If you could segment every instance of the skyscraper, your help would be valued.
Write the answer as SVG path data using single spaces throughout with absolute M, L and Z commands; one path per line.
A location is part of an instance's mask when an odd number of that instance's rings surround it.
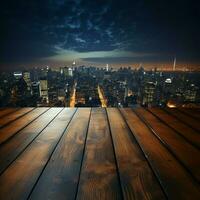
M 48 86 L 47 79 L 41 79 L 40 82 L 40 96 L 45 103 L 49 103 L 48 92 Z
M 107 63 L 106 67 L 106 71 L 109 71 L 109 65 Z
M 176 69 L 176 58 L 175 56 L 173 67 L 173 71 L 177 70 Z
M 70 67 L 64 67 L 63 70 L 64 76 L 67 76 L 65 77 L 69 76 L 73 76 L 73 69 Z
M 31 83 L 30 72 L 24 72 L 23 74 L 23 78 L 25 81 L 27 85 L 27 88 L 30 92 L 31 88 Z
M 156 84 L 152 82 L 146 82 L 143 89 L 142 98 L 142 105 L 148 106 L 152 106 L 154 102 L 155 96 Z

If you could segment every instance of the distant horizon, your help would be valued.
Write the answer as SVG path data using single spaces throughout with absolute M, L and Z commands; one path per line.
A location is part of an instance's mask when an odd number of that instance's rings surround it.
M 83 66 L 87 67 L 106 68 L 106 67 L 107 64 L 91 63 L 80 63 L 78 62 L 75 66 L 71 63 L 53 64 L 45 63 L 47 64 L 13 64 L 5 65 L 5 67 L 2 66 L 4 65 L 0 65 L 0 72 L 18 71 L 29 70 L 36 68 L 43 69 L 41 68 L 50 67 L 52 69 L 58 69 L 62 67 L 80 67 Z M 131 69 L 138 69 L 141 67 L 148 71 L 148 70 L 152 70 L 156 68 L 159 71 L 174 71 L 173 69 L 173 63 L 144 63 L 140 62 L 142 63 L 124 64 L 109 64 L 108 63 L 110 69 L 112 68 L 117 70 L 121 68 L 126 68 L 131 67 Z M 175 71 L 200 71 L 200 64 L 192 63 L 193 64 L 177 63 L 176 65 L 176 69 Z

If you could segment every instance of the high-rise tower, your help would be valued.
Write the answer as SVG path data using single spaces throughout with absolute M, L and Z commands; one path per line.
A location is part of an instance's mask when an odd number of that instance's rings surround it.
M 176 69 L 176 58 L 175 56 L 173 67 L 173 71 L 177 70 Z

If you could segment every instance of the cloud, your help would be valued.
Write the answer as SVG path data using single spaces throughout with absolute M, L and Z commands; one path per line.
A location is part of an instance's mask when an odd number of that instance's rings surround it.
M 77 37 L 78 38 L 75 38 L 76 41 L 82 43 L 86 43 L 86 40 L 82 39 Z
M 83 52 L 79 52 L 72 50 L 65 50 L 59 47 L 56 47 L 56 50 L 57 54 L 53 56 L 47 57 L 44 59 L 47 60 L 57 62 L 71 62 L 72 60 L 76 60 L 80 62 L 83 61 L 101 63 L 99 62 L 106 63 L 116 63 L 120 61 L 127 62 L 136 61 L 146 59 L 152 57 L 159 56 L 155 54 L 145 53 L 140 53 L 128 51 L 122 51 L 115 49 L 116 50 L 106 51 L 95 51 Z
M 9 1 L 3 1 L 0 8 L 1 23 L 0 42 L 0 51 L 2 60 L 22 61 L 26 59 L 31 61 L 44 58 L 59 59 L 64 60 L 74 56 L 78 59 L 95 59 L 103 62 L 103 58 L 115 58 L 119 57 L 118 62 L 124 59 L 131 58 L 160 59 L 163 57 L 151 57 L 145 54 L 151 52 L 158 52 L 166 57 L 176 55 L 182 58 L 193 58 L 199 61 L 200 55 L 200 30 L 199 21 L 200 15 L 197 4 L 187 1 L 181 2 L 177 0 L 173 0 L 173 6 L 168 2 L 158 1 L 155 3 L 149 1 L 135 0 L 125 0 L 121 1 L 109 0 L 99 0 L 95 1 L 83 0 L 64 0 L 50 1 L 30 0 L 27 4 L 27 0 L 22 0 L 18 2 L 13 0 Z

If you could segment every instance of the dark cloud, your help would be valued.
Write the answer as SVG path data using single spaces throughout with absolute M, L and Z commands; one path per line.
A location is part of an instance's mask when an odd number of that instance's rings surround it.
M 176 56 L 181 60 L 189 60 L 200 61 L 200 23 L 199 3 L 187 0 L 183 1 L 176 0 L 172 1 L 156 0 L 125 0 L 121 1 L 115 0 L 92 0 L 94 1 L 84 0 L 24 0 L 18 1 L 10 0 L 1 3 L 0 14 L 1 29 L 0 36 L 0 62 L 22 62 L 24 60 L 32 62 L 45 57 L 49 57 L 57 54 L 56 48 L 72 50 L 79 52 L 120 50 L 129 51 L 140 53 L 158 53 L 158 57 L 148 58 L 144 58 L 150 60 L 161 61 L 166 59 L 171 56 Z M 136 60 L 136 58 L 128 58 L 113 58 L 109 61 L 122 62 Z M 97 59 L 92 58 L 93 61 L 104 62 L 102 57 Z M 84 60 L 92 60 L 89 58 Z

